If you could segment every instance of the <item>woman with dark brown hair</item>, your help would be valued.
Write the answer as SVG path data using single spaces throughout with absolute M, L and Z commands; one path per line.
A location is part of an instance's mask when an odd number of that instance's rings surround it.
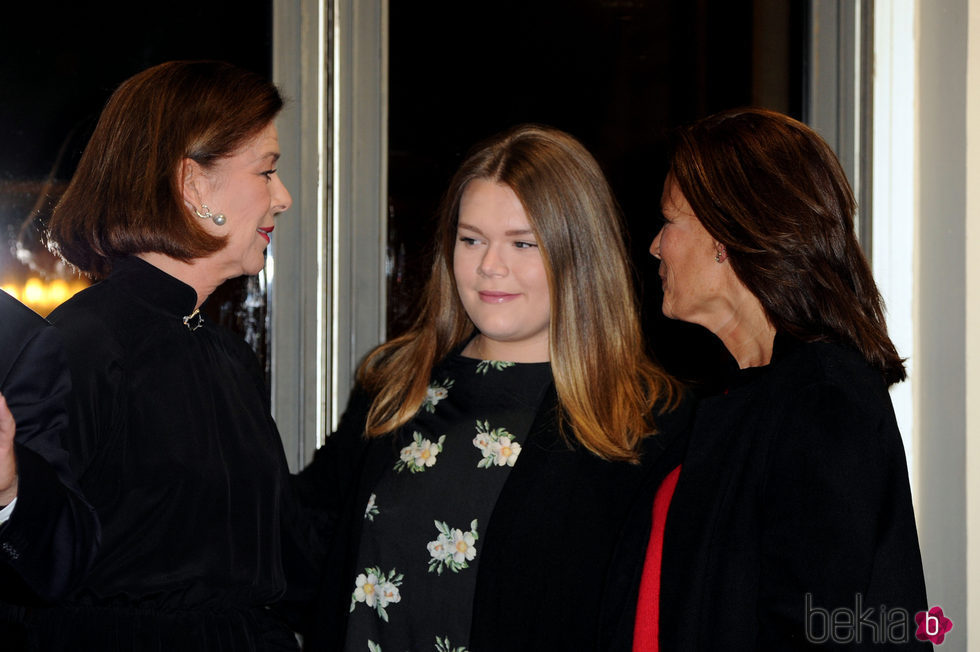
M 169 62 L 149 69 L 125 81 L 109 99 L 69 187 L 51 217 L 49 241 L 71 266 L 102 280 L 57 308 L 49 318 L 65 340 L 73 383 L 70 429 L 65 438 L 73 470 L 102 523 L 102 545 L 86 578 L 57 607 L 33 609 L 26 617 L 33 646 L 45 650 L 261 650 L 298 648 L 292 631 L 267 608 L 284 597 L 290 566 L 306 570 L 306 542 L 290 499 L 287 468 L 259 363 L 245 341 L 205 319 L 198 309 L 224 280 L 261 270 L 276 218 L 292 201 L 275 168 L 280 152 L 274 121 L 283 104 L 277 88 L 257 74 L 220 62 Z
M 679 394 L 674 382 L 645 355 L 620 218 L 612 194 L 596 161 L 576 139 L 556 129 L 525 124 L 494 137 L 472 149 L 453 178 L 440 211 L 434 262 L 417 321 L 408 332 L 371 352 L 358 370 L 358 388 L 338 429 L 299 478 L 302 494 L 335 529 L 322 591 L 306 641 L 310 650 L 600 650 L 601 595 L 630 499 L 642 477 L 641 456 L 651 469 L 674 440 Z
M 633 650 L 792 650 L 825 643 L 874 648 L 883 642 L 917 646 L 915 614 L 927 606 L 904 451 L 887 388 L 906 377 L 903 363 L 887 334 L 882 301 L 854 233 L 855 202 L 841 166 L 827 144 L 809 127 L 776 112 L 752 109 L 724 112 L 681 130 L 660 201 L 665 223 L 649 249 L 660 262 L 665 316 L 702 325 L 718 336 L 732 358 L 723 391 L 701 400 L 684 460 L 639 515 L 650 529 L 646 560 L 632 560 L 643 569 L 633 641 Z

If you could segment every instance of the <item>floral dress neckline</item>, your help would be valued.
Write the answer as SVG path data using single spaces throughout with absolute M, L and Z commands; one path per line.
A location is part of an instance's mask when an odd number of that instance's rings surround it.
M 426 396 L 415 417 L 396 433 L 399 443 L 383 475 L 378 480 L 364 510 L 356 574 L 353 580 L 345 649 L 372 652 L 401 652 L 405 650 L 431 650 L 435 652 L 466 652 L 482 542 L 498 498 L 523 449 L 543 397 L 552 380 L 550 363 L 517 363 L 469 358 L 455 353 L 434 368 Z

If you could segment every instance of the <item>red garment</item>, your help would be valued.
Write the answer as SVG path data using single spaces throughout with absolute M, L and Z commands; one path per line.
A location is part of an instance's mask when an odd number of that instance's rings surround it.
M 634 629 L 633 652 L 659 652 L 659 614 L 660 576 L 665 523 L 670 503 L 679 478 L 681 466 L 677 466 L 667 475 L 655 495 L 653 503 L 651 533 L 646 553 L 639 591 Z

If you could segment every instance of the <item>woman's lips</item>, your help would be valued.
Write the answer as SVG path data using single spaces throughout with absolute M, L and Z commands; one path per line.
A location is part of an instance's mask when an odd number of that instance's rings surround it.
M 497 304 L 504 303 L 513 299 L 520 295 L 505 292 L 487 291 L 479 291 L 480 300 L 486 303 Z
M 274 225 L 269 227 L 261 227 L 257 228 L 257 232 L 265 238 L 267 242 L 271 242 L 271 239 L 269 235 L 274 229 Z

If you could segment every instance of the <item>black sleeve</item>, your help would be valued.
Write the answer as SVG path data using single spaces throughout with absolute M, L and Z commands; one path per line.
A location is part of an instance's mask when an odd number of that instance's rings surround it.
M 915 613 L 927 608 L 921 560 L 917 540 L 904 452 L 887 393 L 856 397 L 855 392 L 832 384 L 814 384 L 800 391 L 794 398 L 766 460 L 766 483 L 763 488 L 762 561 L 758 619 L 761 624 L 759 650 L 789 650 L 832 641 L 843 643 L 842 649 L 879 649 L 881 642 L 870 622 L 880 620 L 880 610 L 902 609 L 912 624 Z M 871 613 L 861 627 L 831 631 L 830 613 L 842 608 L 859 615 Z M 906 647 L 888 649 L 929 649 L 915 640 L 913 624 Z M 878 628 L 880 640 L 888 635 L 884 628 Z
M 321 541 L 328 541 L 339 518 L 349 492 L 354 491 L 360 466 L 356 463 L 368 442 L 363 436 L 370 400 L 366 393 L 355 386 L 337 429 L 315 453 L 312 461 L 299 473 L 293 476 L 293 488 L 295 495 L 317 528 Z
M 10 520 L 0 527 L 0 559 L 8 572 L 13 572 L 37 599 L 53 600 L 63 595 L 84 576 L 95 554 L 99 537 L 98 522 L 94 511 L 83 498 L 69 466 L 68 455 L 62 445 L 61 436 L 68 424 L 67 403 L 71 387 L 64 351 L 57 330 L 44 325 L 26 342 L 3 380 L 3 391 L 16 422 L 15 452 L 18 466 L 18 499 Z M 7 596 L 0 582 L 0 595 L 14 603 L 26 597 L 21 595 Z
M 364 394 L 355 388 L 338 428 L 316 452 L 310 464 L 299 473 L 291 476 L 291 485 L 284 490 L 288 495 L 289 508 L 284 510 L 285 528 L 293 532 L 293 539 L 313 544 L 316 549 L 304 557 L 316 568 L 305 577 L 297 577 L 298 566 L 290 563 L 290 557 L 296 557 L 297 548 L 290 549 L 288 538 L 285 542 L 284 557 L 289 588 L 286 597 L 273 608 L 296 630 L 305 630 L 324 619 L 318 610 L 326 596 L 333 595 L 333 590 L 325 578 L 335 576 L 340 569 L 331 567 L 330 550 L 338 533 L 346 502 L 356 487 L 361 453 L 365 450 L 367 441 L 362 436 L 367 403 Z

